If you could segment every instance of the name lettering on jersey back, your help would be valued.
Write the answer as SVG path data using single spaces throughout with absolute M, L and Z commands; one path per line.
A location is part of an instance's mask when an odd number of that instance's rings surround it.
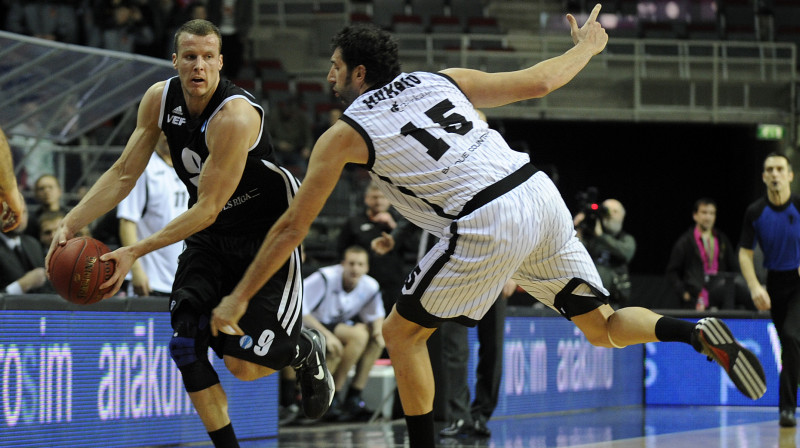
M 414 87 L 418 85 L 422 82 L 419 78 L 414 75 L 407 75 L 376 90 L 367 98 L 362 102 L 370 109 L 376 106 L 379 102 L 388 99 L 392 99 L 408 88 Z
M 167 114 L 167 122 L 174 125 L 179 126 L 181 126 L 187 122 L 186 118 L 180 116 L 169 114 Z

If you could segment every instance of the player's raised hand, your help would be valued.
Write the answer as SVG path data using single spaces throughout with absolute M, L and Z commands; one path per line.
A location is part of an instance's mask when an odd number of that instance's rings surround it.
M 575 45 L 581 43 L 590 44 L 594 55 L 601 52 L 605 47 L 608 40 L 608 36 L 605 30 L 597 20 L 602 5 L 598 3 L 593 9 L 584 25 L 579 28 L 575 18 L 572 14 L 567 14 L 567 19 L 570 25 L 572 38 Z

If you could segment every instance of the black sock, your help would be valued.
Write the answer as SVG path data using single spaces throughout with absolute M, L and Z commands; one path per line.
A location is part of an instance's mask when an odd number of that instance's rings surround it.
M 239 445 L 231 423 L 217 430 L 209 432 L 208 433 L 213 443 L 216 448 L 239 448 Z
M 281 406 L 288 406 L 292 404 L 296 401 L 296 379 L 292 379 L 280 378 L 280 402 Z
M 351 386 L 348 390 L 345 401 L 349 401 L 351 398 L 355 397 L 359 399 L 360 401 L 362 390 L 358 389 Z
M 433 411 L 426 414 L 414 416 L 405 416 L 408 432 L 410 448 L 431 448 L 435 447 L 435 436 Z
M 684 320 L 666 316 L 662 316 L 656 323 L 655 328 L 655 336 L 659 341 L 668 342 L 683 342 L 691 345 L 691 336 L 696 324 Z

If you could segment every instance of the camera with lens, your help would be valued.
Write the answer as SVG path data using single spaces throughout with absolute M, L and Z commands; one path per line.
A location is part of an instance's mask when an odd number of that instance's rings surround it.
M 579 192 L 576 196 L 578 205 L 577 210 L 578 213 L 583 213 L 584 219 L 577 225 L 577 229 L 584 238 L 590 238 L 595 236 L 595 229 L 597 221 L 602 219 L 608 215 L 608 209 L 597 201 L 598 191 L 597 187 L 588 187 L 585 191 Z

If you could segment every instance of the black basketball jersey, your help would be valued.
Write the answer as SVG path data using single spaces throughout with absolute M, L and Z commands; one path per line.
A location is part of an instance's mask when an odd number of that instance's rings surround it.
M 266 125 L 264 110 L 255 101 L 253 95 L 225 79 L 221 80 L 207 106 L 198 117 L 190 117 L 178 76 L 167 80 L 163 95 L 159 123 L 167 139 L 175 170 L 189 191 L 189 208 L 197 202 L 197 188 L 202 167 L 209 155 L 206 139 L 207 125 L 226 102 L 236 98 L 247 100 L 261 115 L 261 132 L 255 144 L 250 148 L 242 177 L 235 191 L 219 214 L 215 222 L 203 231 L 217 234 L 238 235 L 265 234 L 276 220 L 287 208 L 298 187 L 298 182 L 287 170 L 276 165 L 270 138 Z

